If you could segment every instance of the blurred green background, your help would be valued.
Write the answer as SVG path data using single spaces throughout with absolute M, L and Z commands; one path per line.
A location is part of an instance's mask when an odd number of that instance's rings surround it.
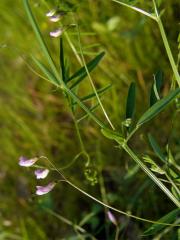
M 90 216 L 83 227 L 99 239 L 114 239 L 114 228 L 105 216 L 103 207 L 94 202 L 64 183 L 58 185 L 55 190 L 47 195 L 40 197 L 34 196 L 36 182 L 32 169 L 24 169 L 18 166 L 18 160 L 21 155 L 32 157 L 39 155 L 43 155 L 55 162 L 58 168 L 62 168 L 70 163 L 81 150 L 74 124 L 73 119 L 63 95 L 56 88 L 33 73 L 26 63 L 35 68 L 30 58 L 31 54 L 44 61 L 42 53 L 25 13 L 22 1 L 0 0 L 1 15 L 0 46 L 0 152 L 1 159 L 0 176 L 0 239 L 54 239 L 81 239 L 72 226 L 65 223 L 62 216 L 77 224 L 86 216 Z M 112 121 L 117 128 L 121 128 L 121 123 L 124 119 L 126 99 L 129 85 L 134 80 L 137 84 L 138 88 L 136 110 L 136 118 L 138 118 L 148 105 L 150 89 L 153 81 L 153 74 L 159 69 L 164 70 L 165 80 L 163 91 L 165 94 L 171 83 L 172 73 L 156 23 L 142 15 L 110 1 L 99 0 L 67 1 L 59 1 L 63 6 L 76 7 L 76 15 L 80 27 L 82 44 L 86 59 L 90 60 L 99 52 L 103 50 L 107 53 L 99 66 L 91 75 L 98 89 L 112 82 L 112 87 L 102 98 L 103 103 Z M 131 211 L 135 215 L 156 220 L 175 207 L 165 196 L 134 163 L 125 153 L 116 148 L 113 143 L 103 138 L 97 126 L 87 118 L 79 125 L 85 147 L 91 159 L 90 168 L 92 177 L 97 172 L 97 184 L 93 186 L 85 175 L 86 169 L 86 158 L 82 156 L 70 167 L 64 170 L 64 174 L 74 183 L 96 197 L 104 200 L 122 210 Z M 151 150 L 143 133 L 150 131 L 155 135 L 162 147 L 166 145 L 170 134 L 174 154 L 178 153 L 180 142 L 178 135 L 179 126 L 177 117 L 173 122 L 176 131 L 172 131 L 171 110 L 170 108 L 163 113 L 144 128 L 132 139 L 132 145 L 140 155 Z M 37 1 L 33 0 L 29 2 L 38 20 L 38 23 L 57 65 L 59 61 L 59 40 L 49 38 L 49 32 L 56 28 L 57 24 L 49 22 L 45 15 L 51 7 L 56 6 L 58 1 Z M 178 55 L 177 40 L 180 20 L 179 15 L 180 4 L 178 0 L 162 1 L 161 7 L 166 9 L 163 20 L 173 54 L 176 60 Z M 121 226 L 121 239 L 140 239 L 140 235 L 150 224 L 129 219 L 122 215 L 115 214 Z M 71 63 L 71 71 L 78 69 L 79 64 L 66 40 L 65 45 L 67 61 Z M 70 29 L 67 34 L 78 51 L 79 48 L 77 38 L 74 30 Z M 138 1 L 137 5 L 148 11 L 152 10 L 151 1 Z M 178 239 L 176 228 L 166 234 L 162 239 Z M 87 80 L 82 86 L 82 93 L 89 93 L 90 87 Z M 73 24 L 73 18 L 68 14 L 63 20 L 63 24 Z M 105 185 L 106 194 L 102 193 Z M 50 178 L 58 177 L 51 174 Z M 81 111 L 78 116 L 83 116 Z M 176 159 L 180 158 L 179 154 Z

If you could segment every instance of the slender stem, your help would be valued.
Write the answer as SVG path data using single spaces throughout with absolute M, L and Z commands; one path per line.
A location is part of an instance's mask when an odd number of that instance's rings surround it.
M 177 67 L 172 54 L 168 41 L 166 35 L 163 24 L 161 20 L 161 18 L 158 12 L 155 0 L 153 0 L 154 8 L 155 8 L 155 12 L 157 20 L 157 21 L 159 28 L 162 38 L 167 54 L 173 71 L 174 75 L 179 87 L 180 87 L 180 75 L 179 75 Z
M 166 176 L 169 181 L 174 188 L 180 197 L 180 190 L 179 189 L 171 178 L 172 177 L 168 177 L 170 176 L 166 173 L 165 174 Z
M 159 178 L 161 181 L 169 184 L 173 184 L 171 182 L 162 178 Z M 180 186 L 180 183 L 176 183 L 177 186 Z
M 130 133 L 126 139 L 126 144 L 135 133 L 139 128 L 139 126 L 136 126 Z
M 88 109 L 76 95 L 74 94 L 73 93 L 70 89 L 67 88 L 69 87 L 64 86 L 65 90 L 71 97 L 72 98 L 78 103 L 79 103 L 79 107 L 80 106 L 84 109 L 87 114 L 88 115 L 93 118 L 93 119 L 101 128 L 103 125 L 103 123 L 93 114 L 91 110 L 88 110 Z M 80 65 L 83 65 L 83 63 L 80 58 L 75 47 L 71 41 L 69 37 L 68 33 L 65 33 L 66 38 L 75 55 L 76 56 L 78 61 L 79 61 Z M 78 120 L 75 119 L 75 126 L 77 130 Z M 82 141 L 80 141 L 81 145 L 82 147 Z M 79 133 L 78 136 L 79 138 Z M 86 152 L 85 150 L 84 152 Z M 78 99 L 80 100 L 77 100 Z
M 75 127 L 79 141 L 81 150 L 81 152 L 87 159 L 87 161 L 85 165 L 88 166 L 89 166 L 90 162 L 90 158 L 88 153 L 87 152 L 83 141 L 81 135 L 77 120 L 76 119 L 75 115 L 72 113 L 73 114 L 73 118 L 75 126 Z
M 100 204 L 105 207 L 114 211 L 135 219 L 141 221 L 147 222 L 155 224 L 163 225 L 167 226 L 171 226 L 172 224 L 161 222 L 151 220 L 142 218 L 129 213 L 130 212 L 125 212 L 111 206 L 99 200 L 86 192 L 78 187 L 66 178 L 62 172 L 58 169 L 56 168 L 55 164 L 46 157 L 44 156 L 39 157 L 47 159 L 51 166 L 59 173 L 62 178 L 63 179 L 58 181 L 67 183 L 72 187 L 80 192 L 89 198 Z M 173 225 L 176 226 L 180 226 L 180 225 Z
M 175 62 L 170 48 L 169 45 L 165 32 L 161 19 L 159 17 L 158 22 L 158 23 L 161 34 L 164 44 L 166 50 L 171 66 L 174 73 L 174 75 L 179 87 L 180 87 L 180 77 L 177 69 L 176 64 Z
M 106 190 L 103 176 L 102 171 L 101 160 L 101 156 L 100 141 L 98 141 L 97 144 L 97 159 L 99 163 L 100 168 L 99 169 L 99 182 L 100 190 L 103 202 L 107 204 L 108 204 L 108 200 Z M 109 227 L 106 223 L 105 226 L 105 230 L 107 240 L 109 236 Z M 107 207 L 104 207 L 105 219 L 107 223 L 107 214 L 108 210 Z
M 101 108 L 105 117 L 107 121 L 110 125 L 113 130 L 115 130 L 115 129 L 111 121 L 108 116 L 104 107 L 100 99 L 95 86 L 90 74 L 86 64 L 85 59 L 83 53 L 83 51 L 81 41 L 80 32 L 78 23 L 75 25 L 77 26 L 78 38 L 80 50 L 81 55 L 83 64 L 87 73 L 88 77 L 94 92 Z
M 76 228 L 77 229 L 81 232 L 83 233 L 87 233 L 85 232 L 87 231 L 80 226 L 75 224 L 71 221 L 64 217 L 59 214 L 55 213 L 55 212 L 48 208 L 45 208 L 45 212 L 46 211 L 57 218 L 58 219 L 67 224 L 68 225 L 69 225 Z
M 77 121 L 73 113 L 72 112 L 75 127 L 76 131 L 79 141 L 81 149 L 82 152 L 86 152 L 84 144 L 81 136 Z
M 173 224 L 177 224 L 180 223 L 180 218 L 177 218 L 177 219 L 171 226 L 167 227 L 152 239 L 155 240 L 159 240 L 164 238 L 162 237 L 166 235 L 167 237 L 167 233 L 172 230 L 173 226 L 174 228 Z
M 99 105 L 99 103 L 97 103 L 97 104 L 93 106 L 89 109 L 92 113 L 96 110 Z M 78 123 L 88 117 L 88 114 L 87 113 L 78 119 L 77 120 Z
M 71 48 L 73 52 L 81 66 L 83 65 L 81 58 L 80 58 L 74 45 L 69 37 L 68 33 L 66 31 L 64 34 L 69 44 L 69 45 Z
M 81 101 L 66 85 L 63 85 L 63 88 L 66 93 L 77 102 L 82 109 L 84 109 L 84 110 L 97 124 L 102 128 L 106 128 L 106 125 L 100 120 L 90 111 L 89 110 Z
M 116 226 L 116 229 L 115 240 L 119 240 L 120 229 L 119 226 Z
M 134 219 L 146 222 L 153 223 L 161 225 L 169 226 L 173 224 L 170 224 L 162 222 L 155 221 L 147 219 L 142 218 L 131 214 L 129 212 L 125 212 L 111 206 L 103 202 L 89 194 L 80 188 L 73 184 L 73 183 L 66 179 L 66 181 L 63 181 L 67 183 L 75 189 L 77 190 L 89 198 L 100 204 L 105 207 L 114 211 L 122 214 L 127 216 L 128 217 L 134 218 Z M 180 226 L 180 225 L 176 225 L 179 226 Z
M 93 235 L 88 232 L 83 228 L 79 225 L 75 224 L 71 221 L 68 219 L 64 217 L 59 214 L 56 213 L 50 209 L 45 207 L 46 208 L 44 208 L 46 212 L 47 210 L 47 212 L 55 217 L 66 224 L 73 227 L 73 228 L 77 230 L 83 234 L 85 234 L 92 238 L 93 240 L 97 240 Z
M 161 18 L 158 12 L 155 0 L 153 0 L 154 8 L 155 8 L 155 12 L 156 16 L 154 16 L 151 14 L 141 9 L 127 4 L 117 0 L 112 0 L 112 1 L 120 4 L 129 8 L 133 10 L 149 17 L 157 22 L 158 24 L 161 35 L 166 51 L 172 68 L 174 75 L 179 87 L 180 87 L 180 75 L 179 75 L 177 67 L 175 62 L 169 45 L 164 28 L 163 23 L 162 24 Z
M 147 175 L 158 185 L 161 189 L 174 203 L 177 207 L 180 207 L 180 203 L 174 196 L 166 187 L 154 174 L 150 171 L 147 167 L 137 156 L 129 147 L 127 144 L 124 144 L 123 147 L 126 152 L 130 155 L 132 159 L 134 159 L 136 163 L 140 166 Z
M 146 16 L 156 21 L 157 20 L 156 17 L 155 17 L 151 14 L 141 9 L 134 6 L 132 6 L 123 2 L 116 0 L 111 0 L 114 2 L 119 3 L 119 4 L 129 8 Z

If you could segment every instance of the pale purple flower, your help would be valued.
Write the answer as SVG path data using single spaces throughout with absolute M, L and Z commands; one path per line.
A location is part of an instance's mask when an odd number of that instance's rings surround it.
M 25 167 L 29 167 L 33 165 L 38 159 L 37 157 L 29 159 L 25 158 L 27 157 L 21 156 L 19 159 L 19 165 Z
M 117 222 L 115 216 L 110 212 L 112 211 L 107 211 L 107 215 L 109 220 L 114 224 L 117 225 Z
M 57 22 L 67 13 L 63 11 L 57 11 L 51 16 L 49 16 L 50 21 L 53 22 Z
M 36 186 L 36 195 L 42 195 L 46 194 L 52 190 L 56 184 L 55 182 L 50 182 L 48 185 L 44 186 Z
M 34 175 L 35 174 L 37 179 L 42 179 L 46 178 L 49 172 L 49 170 L 47 169 L 38 169 L 34 171 Z
M 51 22 L 58 22 L 61 18 L 62 17 L 59 13 L 58 15 L 54 15 L 49 18 Z
M 55 11 L 57 10 L 53 9 L 47 13 L 46 14 L 47 17 L 51 17 L 57 12 Z
M 63 29 L 62 28 L 58 28 L 57 30 L 50 32 L 50 36 L 52 37 L 56 37 L 54 38 L 61 36 L 63 32 Z

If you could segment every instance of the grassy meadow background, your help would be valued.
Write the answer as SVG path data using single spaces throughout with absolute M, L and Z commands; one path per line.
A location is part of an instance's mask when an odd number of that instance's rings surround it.
M 80 145 L 75 128 L 73 118 L 63 94 L 50 84 L 32 72 L 27 63 L 39 72 L 30 59 L 31 54 L 43 61 L 43 55 L 27 18 L 22 1 L 0 0 L 0 13 L 1 26 L 0 31 L 0 155 L 1 159 L 0 176 L 0 239 L 46 240 L 73 239 L 93 239 L 89 237 L 82 237 L 76 231 L 72 224 L 79 224 L 98 239 L 114 239 L 115 228 L 105 215 L 103 207 L 84 196 L 64 183 L 60 184 L 50 193 L 41 197 L 34 196 L 36 181 L 32 169 L 21 168 L 18 164 L 18 160 L 21 155 L 32 157 L 39 155 L 46 156 L 54 162 L 59 169 L 71 165 L 62 171 L 72 182 L 94 196 L 124 211 L 130 211 L 135 215 L 156 220 L 175 208 L 168 199 L 136 165 L 124 152 L 116 148 L 114 142 L 109 141 L 102 136 L 99 129 L 90 119 L 86 118 L 79 125 L 85 147 L 90 159 L 90 171 L 88 177 L 86 166 L 87 157 L 81 155 L 76 161 L 71 162 L 81 151 Z M 76 18 L 80 26 L 82 44 L 86 60 L 90 60 L 99 52 L 103 50 L 106 54 L 97 69 L 91 73 L 97 89 L 112 83 L 112 87 L 102 97 L 103 103 L 112 121 L 117 128 L 121 129 L 121 123 L 124 119 L 126 100 L 129 85 L 134 80 L 137 84 L 136 120 L 148 106 L 150 88 L 153 82 L 153 75 L 159 68 L 163 70 L 165 83 L 163 89 L 165 95 L 171 84 L 172 72 L 157 25 L 151 20 L 144 16 L 108 0 L 96 0 L 69 1 L 64 0 L 59 3 L 76 6 Z M 164 149 L 168 142 L 179 160 L 180 139 L 178 133 L 180 129 L 178 116 L 172 119 L 172 108 L 170 107 L 140 130 L 131 141 L 131 145 L 140 155 L 152 151 L 144 133 L 151 132 Z M 56 28 L 56 23 L 50 23 L 45 15 L 50 8 L 56 5 L 57 1 L 32 0 L 30 3 L 46 41 L 56 63 L 59 64 L 59 40 L 50 38 L 49 32 Z M 179 13 L 180 5 L 179 0 L 163 1 L 162 6 L 166 9 L 163 20 L 172 51 L 176 60 L 178 56 L 178 34 L 180 19 Z M 138 240 L 143 232 L 150 224 L 131 219 L 119 214 L 114 213 L 120 224 L 121 232 L 120 239 Z M 67 41 L 65 40 L 66 59 L 70 62 L 72 67 L 71 71 L 75 71 L 80 66 Z M 165 240 L 178 239 L 177 229 L 173 228 L 160 238 Z M 72 27 L 67 33 L 74 46 L 79 49 L 77 35 Z M 88 80 L 81 85 L 80 94 L 89 93 L 91 88 Z M 136 4 L 147 10 L 151 10 L 151 1 L 140 1 Z M 72 24 L 75 19 L 68 15 L 63 18 L 63 24 Z M 83 116 L 80 110 L 78 117 Z M 52 179 L 58 176 L 51 174 Z M 93 185 L 94 179 L 98 182 Z M 144 239 L 152 239 L 151 236 Z

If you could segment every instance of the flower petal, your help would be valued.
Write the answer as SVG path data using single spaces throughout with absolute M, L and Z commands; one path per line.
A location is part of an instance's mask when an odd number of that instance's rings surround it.
M 38 159 L 37 157 L 30 159 L 25 158 L 27 157 L 21 156 L 19 159 L 19 165 L 25 167 L 29 167 L 33 165 Z
M 47 169 L 38 169 L 34 171 L 35 174 L 37 179 L 42 179 L 46 178 L 49 172 L 49 170 Z
M 36 186 L 36 195 L 42 195 L 46 194 L 52 190 L 56 184 L 55 182 L 50 182 L 48 185 L 44 186 Z
M 117 222 L 115 216 L 110 212 L 112 211 L 108 211 L 107 214 L 108 218 L 113 224 L 117 225 Z
M 61 19 L 61 15 L 54 15 L 50 17 L 50 21 L 53 22 L 57 22 Z
M 58 37 L 62 35 L 63 31 L 64 30 L 60 28 L 54 31 L 50 32 L 50 36 L 53 37 Z
M 51 17 L 57 12 L 55 11 L 57 10 L 53 9 L 47 13 L 46 14 L 47 17 Z

